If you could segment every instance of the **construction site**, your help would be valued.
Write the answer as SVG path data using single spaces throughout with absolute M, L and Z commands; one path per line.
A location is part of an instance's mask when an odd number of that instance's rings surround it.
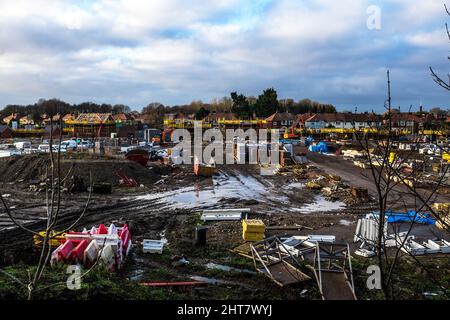
M 311 138 L 281 142 L 279 146 L 281 162 L 270 175 L 261 174 L 264 164 L 206 164 L 197 162 L 175 165 L 177 152 L 174 143 L 130 148 L 124 154 L 120 145 L 104 140 L 88 150 L 75 149 L 60 154 L 34 153 L 0 158 L 2 206 L 0 210 L 0 265 L 17 278 L 38 262 L 43 242 L 49 241 L 51 258 L 44 279 L 60 279 L 64 284 L 45 293 L 34 293 L 34 299 L 226 299 L 349 300 L 382 298 L 380 292 L 367 287 L 367 266 L 377 264 L 377 241 L 381 229 L 386 253 L 400 255 L 395 293 L 397 299 L 447 299 L 450 274 L 450 236 L 448 232 L 450 189 L 448 181 L 446 155 L 438 157 L 421 144 L 396 145 L 395 159 L 389 159 L 390 167 L 397 163 L 403 174 L 388 192 L 385 225 L 380 228 L 378 192 L 370 165 L 381 159 L 379 155 L 368 156 L 355 140 L 322 141 Z M 48 221 L 51 156 L 58 157 L 60 175 L 57 223 L 51 231 L 55 236 L 46 235 Z M 74 264 L 99 273 L 85 277 L 80 291 L 65 289 L 66 276 L 61 266 Z M 0 275 L 0 298 L 22 298 L 24 291 L 6 276 Z M 252 144 L 246 141 L 233 143 L 234 159 L 248 159 Z M 434 190 L 425 206 L 418 204 L 418 197 L 408 188 L 412 184 L 424 196 Z M 101 290 L 95 289 L 103 280 L 107 282 Z M 429 209 L 440 215 L 437 219 Z M 420 259 L 419 268 L 413 263 Z M 406 151 L 421 146 L 415 151 Z

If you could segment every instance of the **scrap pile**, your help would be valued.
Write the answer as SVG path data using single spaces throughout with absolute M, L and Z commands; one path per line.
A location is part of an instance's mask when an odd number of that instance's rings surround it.
M 81 232 L 70 232 L 66 234 L 62 244 L 52 253 L 51 264 L 61 263 L 74 264 L 81 264 L 88 268 L 91 267 L 98 262 L 104 265 L 108 270 L 113 271 L 121 268 L 125 259 L 128 254 L 131 247 L 131 234 L 126 224 L 122 227 L 117 227 L 112 223 L 108 229 L 102 223 L 98 228 L 94 227 L 88 231 L 85 229 Z
M 450 253 L 450 242 L 443 240 L 429 240 L 425 241 L 421 244 L 415 241 L 416 237 L 407 232 L 396 233 L 388 235 L 388 223 L 416 223 L 428 225 L 432 225 L 436 222 L 426 213 L 418 213 L 414 211 L 410 211 L 405 213 L 386 212 L 386 218 L 382 236 L 383 248 L 395 247 L 406 253 L 414 256 L 430 254 L 445 254 Z M 367 214 L 363 219 L 358 220 L 357 226 L 354 239 L 354 242 L 361 242 L 361 246 L 354 254 L 365 257 L 372 257 L 376 255 L 377 251 L 376 244 L 379 238 L 379 213 Z
M 448 229 L 448 226 L 450 226 L 450 203 L 435 203 L 433 207 L 435 211 L 439 214 L 441 219 L 440 220 L 436 222 L 436 227 L 443 230 Z
M 305 183 L 306 187 L 313 190 L 321 191 L 325 197 L 332 201 L 338 200 L 343 202 L 348 205 L 359 203 L 366 203 L 372 201 L 368 193 L 368 190 L 363 188 L 352 188 L 343 182 L 340 176 L 327 174 L 329 175 L 320 175 L 312 179 Z
M 250 245 L 251 254 L 256 270 L 262 273 L 268 277 L 278 285 L 282 287 L 291 285 L 312 279 L 301 271 L 300 272 L 301 264 L 284 245 L 280 239 L 275 236 L 263 240 Z

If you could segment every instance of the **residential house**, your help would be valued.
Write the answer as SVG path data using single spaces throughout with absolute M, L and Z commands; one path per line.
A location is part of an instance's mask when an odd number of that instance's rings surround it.
M 306 121 L 314 115 L 313 113 L 304 113 L 306 114 L 301 114 L 297 115 L 297 117 L 292 126 L 292 129 L 303 129 L 307 126 L 305 126 Z
M 42 124 L 45 126 L 49 125 L 50 123 L 51 122 L 55 124 L 60 123 L 60 121 L 66 122 L 65 121 L 64 119 L 67 115 L 63 117 L 58 113 L 52 116 L 51 117 L 46 114 L 45 114 L 40 117 L 44 120 L 42 120 Z
M 27 115 L 27 116 L 20 117 L 19 122 L 20 126 L 25 126 L 23 127 L 30 126 L 34 125 L 34 121 L 33 118 Z
M 390 115 L 385 115 L 384 123 L 385 125 L 389 124 L 389 120 L 394 131 L 400 131 L 407 130 L 413 133 L 417 132 L 419 129 L 419 125 L 422 121 L 421 117 L 415 114 L 411 113 L 394 113 Z
M 311 117 L 305 121 L 305 128 L 316 130 L 317 129 L 331 128 L 342 129 L 358 129 L 358 130 L 370 128 L 377 127 L 381 125 L 381 117 L 377 115 L 369 113 L 356 114 L 348 113 L 324 113 L 320 114 L 316 114 Z
M 10 126 L 12 122 L 16 121 L 19 122 L 20 118 L 20 116 L 16 113 L 14 113 L 10 115 L 4 118 L 3 117 L 3 121 L 5 124 Z
M 372 113 L 358 113 L 356 114 L 351 114 L 353 125 L 355 129 L 361 129 L 378 128 L 381 126 L 382 122 L 382 117 L 379 115 Z
M 314 130 L 328 128 L 351 129 L 353 128 L 352 118 L 350 113 L 323 113 L 319 114 L 315 114 L 310 118 L 306 120 L 305 125 L 306 128 Z
M 286 112 L 281 113 L 277 112 L 265 119 L 267 128 L 278 129 L 286 129 L 292 127 L 292 126 L 296 120 L 296 116 L 290 113 Z

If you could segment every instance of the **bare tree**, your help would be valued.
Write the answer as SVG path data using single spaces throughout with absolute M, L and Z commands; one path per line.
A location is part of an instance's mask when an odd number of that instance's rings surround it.
M 420 213 L 424 211 L 431 212 L 434 218 L 442 223 L 447 231 L 450 230 L 449 226 L 433 209 L 431 204 L 436 201 L 438 189 L 442 186 L 447 170 L 441 173 L 437 181 L 426 191 L 418 187 L 424 180 L 424 171 L 417 160 L 408 172 L 402 169 L 407 163 L 413 161 L 413 153 L 418 150 L 423 137 L 419 134 L 411 141 L 412 147 L 410 151 L 405 151 L 401 157 L 397 157 L 398 151 L 395 138 L 399 132 L 395 130 L 415 132 L 413 128 L 406 128 L 406 122 L 404 128 L 398 128 L 397 123 L 394 127 L 392 107 L 390 74 L 388 70 L 387 74 L 388 82 L 388 98 L 385 103 L 385 120 L 373 127 L 361 137 L 357 135 L 357 139 L 367 158 L 369 163 L 370 174 L 374 184 L 379 211 L 377 240 L 375 246 L 377 260 L 381 278 L 381 288 L 386 299 L 393 299 L 395 295 L 394 280 L 398 264 L 402 255 L 402 251 Z M 403 236 L 399 236 L 400 230 L 399 226 L 393 227 L 393 237 L 399 242 L 394 250 L 388 250 L 385 245 L 386 241 L 385 226 L 387 222 L 386 213 L 394 209 L 394 204 L 398 211 L 400 207 L 407 212 L 414 208 L 415 214 L 411 218 L 411 222 Z M 420 263 L 415 257 L 411 255 L 416 262 Z M 426 166 L 426 160 L 421 165 Z M 429 273 L 430 278 L 434 275 Z
M 22 281 L 0 269 L 0 273 L 4 274 L 16 282 L 20 285 L 25 287 L 27 291 L 27 298 L 31 300 L 45 269 L 48 265 L 51 257 L 52 249 L 51 241 L 66 232 L 73 229 L 84 217 L 90 202 L 92 193 L 92 177 L 90 178 L 91 184 L 88 198 L 81 212 L 72 224 L 66 228 L 56 231 L 56 229 L 59 225 L 61 214 L 62 189 L 65 182 L 69 177 L 73 169 L 73 165 L 64 176 L 61 169 L 61 152 L 62 130 L 62 124 L 60 119 L 59 126 L 60 133 L 57 153 L 54 149 L 54 130 L 53 121 L 50 122 L 49 155 L 49 163 L 46 168 L 46 216 L 44 234 L 38 262 L 34 274 L 30 274 L 28 281 Z M 42 238 L 39 232 L 31 229 L 16 220 L 13 213 L 7 204 L 3 196 L 0 193 L 0 200 L 9 218 L 15 226 L 32 235 Z
M 437 84 L 445 89 L 450 91 L 450 74 L 446 74 L 448 75 L 446 77 L 449 79 L 446 79 L 438 75 L 437 74 L 431 66 L 430 69 L 433 79 Z M 447 35 L 450 42 L 450 30 L 448 25 L 446 22 L 446 27 Z M 446 13 L 450 16 L 450 12 L 447 6 L 444 4 L 445 9 Z M 450 61 L 450 56 L 448 58 Z

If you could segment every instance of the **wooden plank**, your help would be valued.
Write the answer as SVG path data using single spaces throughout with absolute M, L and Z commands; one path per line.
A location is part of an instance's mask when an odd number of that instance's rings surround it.
M 322 273 L 322 286 L 324 298 L 326 300 L 356 300 L 352 290 L 350 284 L 347 280 L 344 272 L 340 272 L 326 271 L 322 270 L 321 275 Z
M 274 281 L 278 283 L 281 286 L 286 286 L 305 281 L 310 279 L 310 277 L 300 271 L 288 263 L 280 261 L 280 262 L 272 264 L 269 266 L 267 266 L 272 276 Z

